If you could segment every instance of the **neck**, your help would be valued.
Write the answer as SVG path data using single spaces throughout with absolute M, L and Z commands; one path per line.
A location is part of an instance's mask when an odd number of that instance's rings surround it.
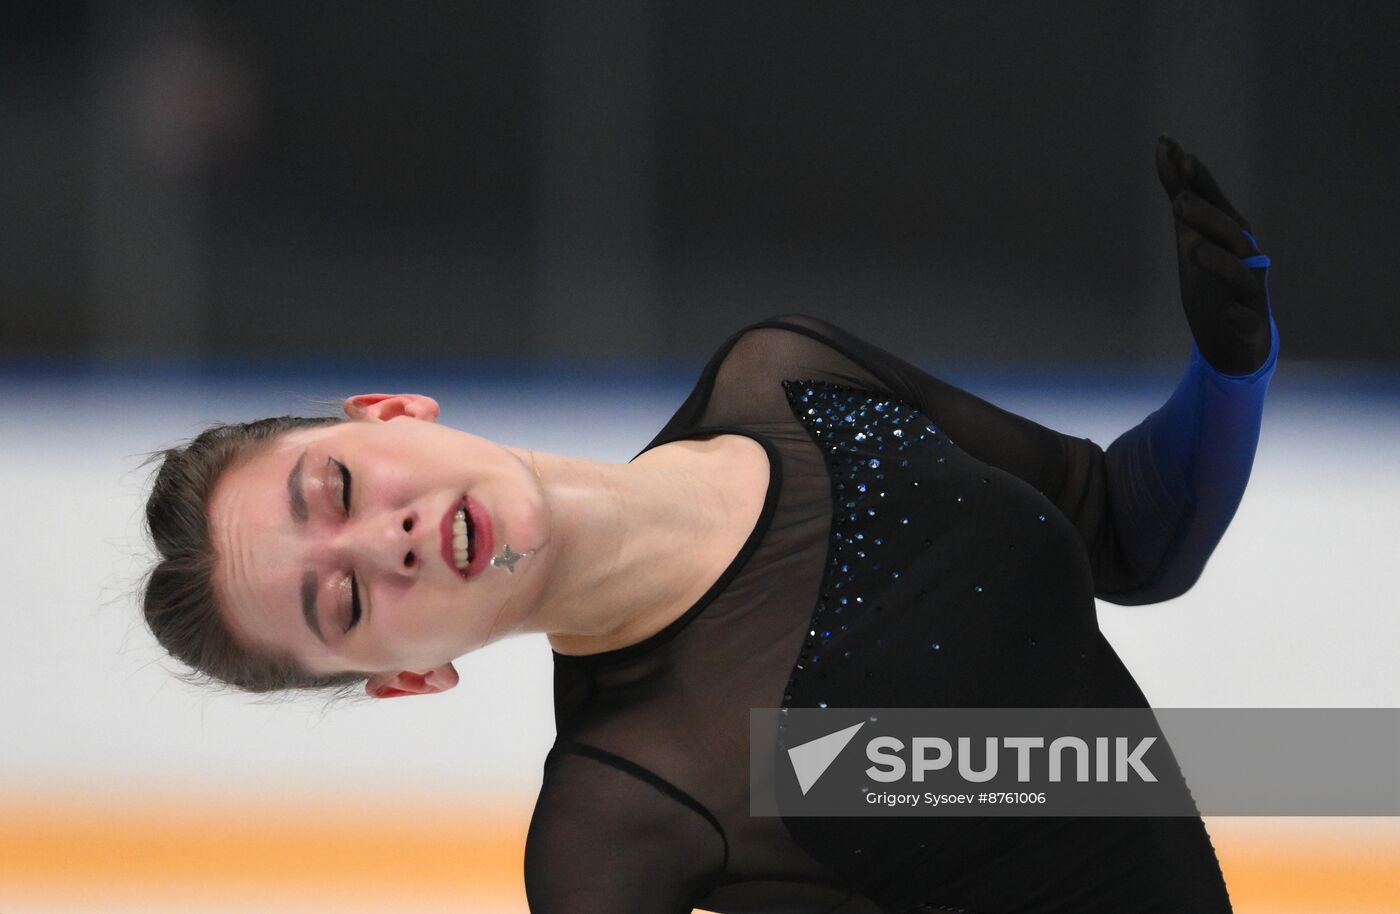
M 553 649 L 564 654 L 580 655 L 615 649 L 641 641 L 697 601 L 711 582 L 713 568 L 704 545 L 721 540 L 728 514 L 724 494 L 697 474 L 693 457 L 704 456 L 702 444 L 664 454 L 658 448 L 624 464 L 535 452 L 551 520 L 549 537 L 536 556 L 536 581 L 502 622 L 492 640 L 524 632 L 545 632 Z

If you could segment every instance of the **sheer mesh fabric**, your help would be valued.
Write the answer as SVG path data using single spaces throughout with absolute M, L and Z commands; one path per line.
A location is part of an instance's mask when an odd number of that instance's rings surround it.
M 1049 429 L 992 405 L 823 320 L 790 314 L 756 324 L 730 336 L 706 365 L 692 393 L 644 451 L 676 439 L 741 434 L 763 445 L 771 472 L 764 509 L 745 545 L 702 599 L 664 630 L 628 648 L 581 657 L 554 654 L 557 740 L 548 757 L 525 853 L 525 885 L 533 914 L 675 914 L 697 908 L 715 912 L 1038 911 L 1229 911 L 1229 902 L 1210 841 L 1199 819 L 981 818 L 829 819 L 750 816 L 748 710 L 755 707 L 862 706 L 1147 706 L 1146 699 L 1098 629 L 1093 597 L 1124 604 L 1162 601 L 1178 594 L 1161 581 L 1194 582 L 1200 567 L 1163 578 L 1163 566 L 1203 565 L 1215 540 L 1189 554 L 1173 547 L 1205 493 L 1165 489 L 1144 435 L 1125 434 L 1117 451 Z M 783 382 L 820 382 L 916 408 L 942 429 L 960 451 L 957 472 L 984 488 L 983 511 L 945 517 L 911 501 L 911 518 L 931 534 L 894 559 L 924 585 L 890 588 L 877 615 L 844 636 L 863 662 L 819 677 L 812 667 L 793 680 L 829 565 L 834 515 L 832 472 L 821 447 L 794 412 Z M 997 577 L 1006 614 L 972 616 L 940 589 L 971 564 Z M 1046 516 L 1048 527 L 1025 539 L 1007 524 L 1027 511 Z M 924 636 L 932 625 L 944 625 L 949 648 L 931 665 Z

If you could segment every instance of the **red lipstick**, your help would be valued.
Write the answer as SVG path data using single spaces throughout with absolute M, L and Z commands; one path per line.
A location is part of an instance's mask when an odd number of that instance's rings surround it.
M 480 572 L 489 559 L 493 545 L 490 518 L 480 504 L 468 496 L 463 496 L 450 504 L 440 523 L 441 545 L 440 552 L 445 562 L 454 573 L 464 578 L 469 578 Z M 453 545 L 453 525 L 456 512 L 461 507 L 466 507 L 470 520 L 473 556 L 466 570 L 456 568 Z

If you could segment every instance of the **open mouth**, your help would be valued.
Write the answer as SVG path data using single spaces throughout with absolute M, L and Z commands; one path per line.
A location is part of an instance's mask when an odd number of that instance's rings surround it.
M 469 566 L 471 559 L 474 555 L 475 543 L 474 528 L 468 511 L 464 505 L 457 509 L 453 515 L 452 542 L 454 566 L 460 571 L 465 571 Z
M 467 577 L 479 569 L 477 533 L 475 521 L 469 508 L 467 496 L 462 496 L 451 505 L 443 517 L 440 525 L 442 557 L 448 566 L 459 575 Z
M 464 578 L 469 578 L 480 572 L 490 559 L 493 544 L 492 521 L 489 513 L 481 503 L 471 497 L 463 495 L 449 506 L 441 521 L 441 554 L 447 565 L 457 574 Z

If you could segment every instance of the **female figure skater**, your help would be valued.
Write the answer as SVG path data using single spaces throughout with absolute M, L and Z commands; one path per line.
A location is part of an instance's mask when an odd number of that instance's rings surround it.
M 547 756 L 524 859 L 527 896 L 535 914 L 676 914 L 698 907 L 717 912 L 1223 912 L 1231 909 L 1216 857 L 1200 818 L 789 818 L 750 816 L 747 805 L 750 707 L 1147 707 L 1147 701 L 1097 626 L 1094 597 L 1125 605 L 1166 601 L 1190 589 L 1235 512 L 1251 469 L 1266 387 L 1276 365 L 1279 338 L 1266 301 L 1266 258 L 1203 164 L 1164 137 L 1156 148 L 1157 173 L 1173 207 L 1182 298 L 1193 341 L 1189 365 L 1166 404 L 1104 449 L 997 408 L 826 322 L 799 314 L 765 320 L 733 334 L 709 361 L 689 398 L 640 454 L 624 465 L 512 448 L 436 424 L 437 404 L 426 396 L 366 394 L 344 401 L 349 420 L 281 418 L 214 428 L 164 456 L 146 512 L 160 560 L 148 579 L 144 614 L 160 643 L 199 673 L 250 691 L 363 685 L 378 698 L 440 692 L 458 682 L 453 659 L 513 634 L 546 632 L 554 656 L 557 741 Z

